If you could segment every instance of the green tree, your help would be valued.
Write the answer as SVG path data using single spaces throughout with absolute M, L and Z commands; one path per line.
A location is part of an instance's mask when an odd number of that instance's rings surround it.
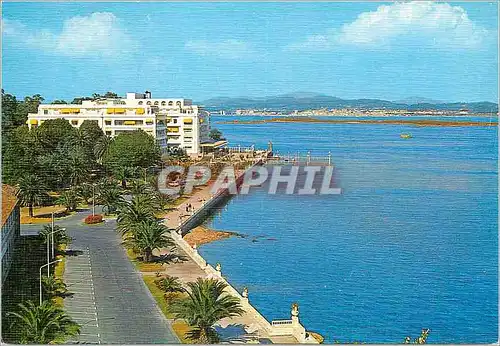
M 102 159 L 109 154 L 109 149 L 114 139 L 114 138 L 107 136 L 102 136 L 102 137 L 98 139 L 95 143 L 94 149 L 94 153 L 95 157 L 98 161 L 98 162 L 102 162 Z
M 103 131 L 102 130 L 99 126 L 97 121 L 95 120 L 84 120 L 82 124 L 80 125 L 79 130 L 83 135 L 86 141 L 86 144 L 93 148 L 95 144 L 99 140 L 103 137 L 105 136 Z
M 118 186 L 112 182 L 107 180 L 105 180 L 98 183 L 96 191 L 98 204 L 103 205 L 103 210 L 105 210 L 105 213 L 108 214 L 115 212 L 119 208 L 123 202 L 122 192 Z
M 81 184 L 89 178 L 90 171 L 92 162 L 88 158 L 82 148 L 75 148 L 69 152 L 68 162 L 67 166 L 69 183 L 73 186 L 76 186 Z
M 37 161 L 33 159 L 38 155 L 39 151 L 35 137 L 25 125 L 14 129 L 10 132 L 8 136 L 2 137 L 2 170 L 3 182 L 14 185 L 18 182 L 21 177 L 29 173 L 34 174 L 41 171 Z
M 70 212 L 76 210 L 78 205 L 79 199 L 78 193 L 77 192 L 75 188 L 71 188 L 62 192 L 59 198 L 57 199 L 57 203 L 66 207 L 66 211 Z
M 157 208 L 157 201 L 151 195 L 139 195 L 134 195 L 130 202 L 122 203 L 117 220 L 117 229 L 125 234 L 134 230 L 134 227 L 140 223 L 147 220 L 155 220 L 154 213 Z
M 43 148 L 44 152 L 51 152 L 56 150 L 56 148 L 60 147 L 73 148 L 72 144 L 75 140 L 77 130 L 70 124 L 68 120 L 62 119 L 51 119 L 44 122 L 37 129 L 37 137 Z
M 55 100 L 50 103 L 52 104 L 66 104 L 68 103 L 64 100 Z
M 134 178 L 135 175 L 136 177 L 136 170 L 134 167 L 126 166 L 114 166 L 112 171 L 114 176 L 117 180 L 121 181 L 121 184 L 122 188 L 126 189 L 127 187 L 127 180 Z
M 197 282 L 192 282 L 188 283 L 189 288 L 187 291 L 188 297 L 178 301 L 172 305 L 172 311 L 177 318 L 185 319 L 192 328 L 186 335 L 189 339 L 195 342 L 207 344 L 220 343 L 220 339 L 214 327 L 217 322 L 224 318 L 229 318 L 242 315 L 244 311 L 241 306 L 238 299 L 228 294 L 225 290 L 227 286 L 224 282 L 213 279 L 206 279 L 198 278 Z
M 28 174 L 23 177 L 19 180 L 18 187 L 17 196 L 21 204 L 29 208 L 29 216 L 33 218 L 33 207 L 40 205 L 48 198 L 48 193 L 44 184 L 42 180 L 37 176 L 32 174 Z
M 60 278 L 56 278 L 53 276 L 42 276 L 42 286 L 43 292 L 48 299 L 51 299 L 55 297 L 61 296 L 67 293 L 67 285 Z
M 68 244 L 71 242 L 72 238 L 68 235 L 64 229 L 57 225 L 54 225 L 54 232 L 53 236 L 54 240 L 54 244 L 56 248 L 63 244 Z M 44 225 L 38 236 L 40 240 L 41 243 L 44 244 L 47 242 L 47 238 L 51 235 L 52 231 L 52 226 L 49 224 L 45 225 Z
M 76 335 L 80 333 L 80 326 L 75 322 L 61 309 L 56 307 L 48 299 L 38 306 L 31 301 L 27 301 L 25 304 L 19 303 L 17 312 L 9 312 L 8 316 L 14 318 L 10 328 L 17 330 L 19 334 L 20 343 L 25 344 L 44 344 L 55 343 L 64 341 L 67 337 Z
M 93 198 L 94 192 L 96 192 L 94 188 L 94 191 L 92 185 L 87 183 L 82 183 L 84 184 L 81 184 L 76 188 L 78 196 L 88 205 L 90 204 L 90 200 Z
M 74 98 L 71 102 L 71 104 L 82 104 L 83 101 L 89 101 L 89 100 L 91 101 L 95 99 L 91 97 L 78 97 Z
M 164 292 L 169 293 L 184 292 L 184 290 L 180 281 L 178 277 L 174 277 L 167 275 L 163 277 L 154 281 L 155 285 Z
M 165 226 L 154 220 L 145 220 L 135 225 L 125 236 L 124 245 L 128 248 L 140 253 L 144 262 L 151 262 L 153 258 L 153 251 L 157 249 L 174 246 L 169 234 L 170 230 Z
M 104 156 L 103 161 L 104 164 L 109 170 L 114 171 L 119 167 L 141 167 L 145 168 L 151 166 L 159 161 L 160 157 L 160 150 L 154 138 L 141 130 L 137 130 L 118 134 L 109 146 L 108 151 Z
M 213 128 L 209 133 L 209 137 L 212 139 L 217 141 L 222 139 L 222 132 L 219 130 L 215 128 Z

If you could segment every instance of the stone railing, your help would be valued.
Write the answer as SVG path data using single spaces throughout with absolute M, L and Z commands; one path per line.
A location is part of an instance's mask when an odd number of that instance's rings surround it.
M 240 303 L 247 314 L 251 315 L 257 324 L 271 336 L 293 336 L 300 343 L 305 343 L 318 344 L 319 342 L 311 335 L 307 333 L 304 327 L 300 324 L 298 316 L 298 304 L 292 304 L 291 316 L 291 320 L 275 320 L 270 323 L 255 307 L 250 304 L 248 294 L 248 290 L 245 288 L 242 293 L 237 290 L 222 276 L 220 263 L 217 263 L 215 268 L 207 262 L 198 252 L 196 245 L 192 247 L 184 240 L 182 235 L 190 230 L 185 228 L 193 223 L 194 218 L 204 217 L 202 213 L 206 213 L 206 209 L 218 203 L 219 199 L 227 195 L 228 188 L 220 191 L 207 201 L 176 229 L 171 232 L 171 236 L 177 246 L 183 250 L 209 277 L 217 279 L 223 282 L 227 285 L 226 292 L 231 295 L 239 299 Z M 256 165 L 261 165 L 264 159 L 257 159 L 247 170 Z M 243 181 L 244 172 L 236 180 L 237 187 Z

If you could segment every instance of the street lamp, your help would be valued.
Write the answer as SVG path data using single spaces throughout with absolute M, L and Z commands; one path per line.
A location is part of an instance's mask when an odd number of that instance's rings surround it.
M 52 260 L 55 256 L 55 250 L 54 233 L 56 233 L 66 231 L 66 228 L 62 228 L 58 230 L 52 230 L 51 234 L 52 250 Z
M 49 268 L 50 265 L 57 262 L 61 262 L 62 260 L 63 259 L 58 259 L 56 260 L 43 265 L 39 268 L 39 304 L 42 305 L 42 268 L 46 266 Z

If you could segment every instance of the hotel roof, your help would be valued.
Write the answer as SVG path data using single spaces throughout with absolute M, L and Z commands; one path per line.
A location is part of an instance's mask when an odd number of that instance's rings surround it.
M 16 190 L 14 187 L 4 184 L 2 184 L 2 226 L 4 225 L 11 213 L 14 209 L 16 205 L 18 200 L 16 196 Z

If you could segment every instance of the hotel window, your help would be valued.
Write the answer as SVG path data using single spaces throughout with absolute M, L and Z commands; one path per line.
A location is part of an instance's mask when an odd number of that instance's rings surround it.
M 48 110 L 44 110 L 44 114 L 48 114 Z
M 166 101 L 162 101 L 161 104 L 163 106 L 167 105 L 166 104 Z
M 151 105 L 151 101 L 147 101 L 147 105 Z
M 155 101 L 154 104 L 154 105 L 158 105 L 159 103 L 159 101 Z
M 141 105 L 143 104 L 143 101 L 139 101 L 138 104 Z
M 112 132 L 111 131 L 107 131 L 105 132 L 107 136 L 111 136 L 112 134 Z
M 173 101 L 169 101 L 168 104 L 170 106 L 174 105 L 173 104 Z
M 177 124 L 177 120 L 179 119 L 173 119 L 173 123 L 176 124 Z
M 111 126 L 111 120 L 105 120 L 105 125 L 110 126 Z
M 180 107 L 181 106 L 181 102 L 179 100 L 178 102 L 177 100 L 176 105 Z
M 71 124 L 75 126 L 78 125 L 78 120 L 71 120 Z

